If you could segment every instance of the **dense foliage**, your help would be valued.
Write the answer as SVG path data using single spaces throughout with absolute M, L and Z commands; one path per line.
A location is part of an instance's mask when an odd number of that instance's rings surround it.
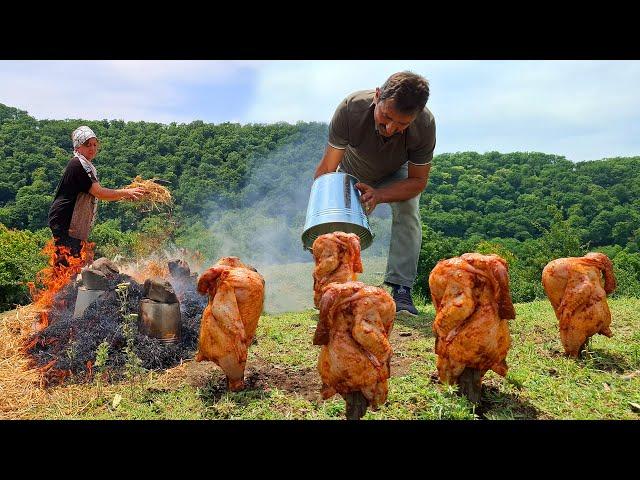
M 261 264 L 311 260 L 300 241 L 313 172 L 326 144 L 326 123 L 210 124 L 197 121 L 188 124 L 81 120 L 37 120 L 20 110 L 0 104 L 0 223 L 8 227 L 0 231 L 0 238 L 9 243 L 17 241 L 33 246 L 29 232 L 46 232 L 48 209 L 61 174 L 71 155 L 70 131 L 82 124 L 89 125 L 99 136 L 102 145 L 95 162 L 102 185 L 113 188 L 128 185 L 135 175 L 168 180 L 176 203 L 172 211 L 142 212 L 133 203 L 101 201 L 98 222 L 89 240 L 97 242 L 97 255 L 137 257 L 169 245 L 198 250 L 211 260 L 223 254 L 235 254 Z M 619 293 L 640 296 L 640 156 L 573 163 L 560 156 L 533 152 L 499 153 L 455 152 L 435 156 L 428 188 L 420 199 L 424 235 L 416 290 L 428 296 L 428 274 L 439 259 L 470 251 L 497 252 L 509 260 L 514 301 L 525 301 L 541 296 L 540 271 L 550 259 L 600 249 L 611 256 L 621 279 Z M 17 285 L 32 271 L 3 250 L 0 254 L 0 304 L 15 302 Z M 389 236 L 389 208 L 379 208 L 370 220 L 377 239 L 367 253 L 385 254 Z M 29 265 L 44 261 L 26 246 L 21 254 Z
M 15 304 L 24 304 L 29 302 L 28 291 L 26 284 L 35 280 L 36 273 L 45 266 L 47 260 L 40 252 L 45 242 L 44 232 L 33 233 L 27 230 L 23 231 L 8 229 L 0 223 L 0 311 L 6 310 Z

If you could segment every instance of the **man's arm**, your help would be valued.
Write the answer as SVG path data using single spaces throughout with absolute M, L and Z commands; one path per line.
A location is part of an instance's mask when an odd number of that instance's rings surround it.
M 142 196 L 144 192 L 144 190 L 138 187 L 121 189 L 110 189 L 102 186 L 97 182 L 93 182 L 89 190 L 89 193 L 100 200 L 113 201 L 120 200 L 124 198 L 129 198 L 133 200 L 136 200 Z
M 377 203 L 387 203 L 407 200 L 420 194 L 427 186 L 431 164 L 421 165 L 415 165 L 408 163 L 408 178 L 391 184 L 383 188 L 377 189 L 380 199 Z
M 315 171 L 314 179 L 321 175 L 326 173 L 335 172 L 338 166 L 342 160 L 344 156 L 345 149 L 339 149 L 335 148 L 330 145 L 327 145 L 323 156 Z
M 377 189 L 362 183 L 357 183 L 356 186 L 362 193 L 360 199 L 364 206 L 367 214 L 371 213 L 377 204 L 404 201 L 414 197 L 418 195 L 426 188 L 428 180 L 431 164 L 421 165 L 416 165 L 408 163 L 408 178 L 404 180 L 400 180 L 382 188 Z

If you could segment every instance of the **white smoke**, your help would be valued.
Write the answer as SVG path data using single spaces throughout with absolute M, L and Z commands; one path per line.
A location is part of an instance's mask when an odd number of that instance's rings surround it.
M 314 263 L 312 254 L 304 248 L 301 239 L 314 172 L 324 150 L 326 138 L 316 138 L 312 141 L 292 143 L 280 147 L 263 158 L 254 159 L 248 163 L 254 166 L 242 191 L 242 208 L 232 208 L 227 201 L 216 198 L 217 208 L 209 213 L 208 230 L 219 246 L 215 250 L 215 258 L 210 259 L 211 265 L 223 256 L 237 256 L 245 263 L 252 265 L 264 276 L 266 288 L 265 311 L 271 313 L 306 310 L 313 307 L 313 286 L 312 275 Z M 372 228 L 376 237 L 373 245 L 362 252 L 363 260 L 387 255 L 390 226 L 390 208 L 386 205 L 379 205 L 371 218 Z

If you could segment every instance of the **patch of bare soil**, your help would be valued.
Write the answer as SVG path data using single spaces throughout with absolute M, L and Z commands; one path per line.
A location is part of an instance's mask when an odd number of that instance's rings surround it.
M 304 368 L 295 368 L 287 366 L 269 364 L 255 357 L 247 366 L 245 373 L 245 391 L 259 390 L 266 390 L 274 388 L 287 392 L 297 394 L 310 401 L 321 401 L 321 390 L 322 382 L 316 366 Z M 184 362 L 180 365 L 166 371 L 163 383 L 172 388 L 179 388 L 185 384 L 208 390 L 206 395 L 216 402 L 227 390 L 226 379 L 222 370 L 213 362 L 208 361 L 198 362 L 191 360 Z M 406 344 L 424 336 L 418 331 L 401 327 L 395 327 L 391 334 L 390 341 L 395 351 L 403 351 Z M 393 355 L 391 359 L 391 376 L 402 376 L 408 373 L 415 360 L 413 356 L 405 356 Z
M 172 388 L 179 388 L 187 384 L 196 387 L 204 387 L 210 381 L 213 376 L 223 376 L 222 370 L 213 362 L 206 361 L 198 362 L 194 360 L 190 360 L 182 363 L 180 365 L 167 370 L 163 377 L 163 383 Z
M 254 361 L 245 369 L 245 391 L 256 390 L 268 390 L 274 388 L 291 393 L 296 393 L 310 401 L 320 401 L 321 378 L 315 368 L 294 369 L 292 367 L 268 364 L 259 360 Z M 228 390 L 225 376 L 223 372 L 214 362 L 206 361 L 201 362 L 189 361 L 166 372 L 166 384 L 174 388 L 178 388 L 186 383 L 193 386 L 208 389 L 208 395 L 217 401 Z
M 394 327 L 389 338 L 389 340 L 395 352 L 403 351 L 405 350 L 404 346 L 408 343 L 414 341 L 419 338 L 424 337 L 421 333 L 403 328 Z M 415 363 L 415 358 L 410 356 L 401 356 L 395 353 L 391 358 L 391 376 L 403 376 L 409 372 L 411 365 Z
M 291 393 L 295 393 L 310 401 L 322 401 L 320 393 L 322 384 L 318 371 L 315 367 L 311 368 L 295 369 L 286 366 L 270 365 L 262 362 L 258 363 L 254 363 L 252 366 L 248 367 L 245 376 L 245 384 L 247 388 L 264 390 L 275 387 L 281 390 Z

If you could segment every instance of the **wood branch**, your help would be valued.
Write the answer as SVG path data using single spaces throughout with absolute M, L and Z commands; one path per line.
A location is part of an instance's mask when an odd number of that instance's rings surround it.
M 355 391 L 342 395 L 346 403 L 346 418 L 349 420 L 359 420 L 366 412 L 368 405 L 368 401 L 360 391 Z
M 480 370 L 474 369 L 467 367 L 460 376 L 458 380 L 459 392 L 463 395 L 468 398 L 470 402 L 476 405 L 480 403 L 482 383 L 482 371 Z

